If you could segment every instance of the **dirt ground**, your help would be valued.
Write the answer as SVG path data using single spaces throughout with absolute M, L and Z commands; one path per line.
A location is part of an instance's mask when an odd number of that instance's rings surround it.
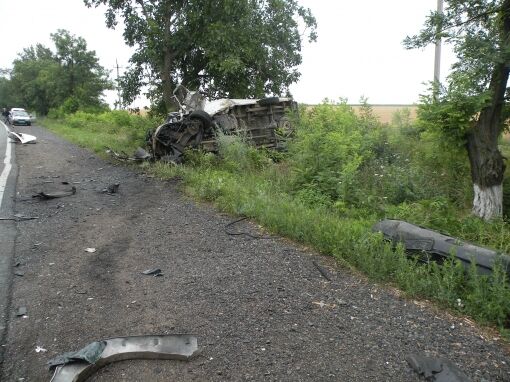
M 39 138 L 36 145 L 16 146 L 19 173 L 16 212 L 39 219 L 19 222 L 13 270 L 23 275 L 14 277 L 10 319 L 1 381 L 48 381 L 51 376 L 45 362 L 60 353 L 78 349 L 93 341 L 109 337 L 150 334 L 190 333 L 197 336 L 201 353 L 191 361 L 124 361 L 106 367 L 92 377 L 91 381 L 326 381 L 420 381 L 404 358 L 415 352 L 450 359 L 475 381 L 510 381 L 510 358 L 503 345 L 462 319 L 452 317 L 424 304 L 399 297 L 396 292 L 369 282 L 347 270 L 337 267 L 331 258 L 321 256 L 281 238 L 261 239 L 226 234 L 225 226 L 236 218 L 218 212 L 211 207 L 193 202 L 180 193 L 176 182 L 155 180 L 121 166 L 110 164 L 40 128 L 21 127 L 19 131 L 30 131 Z M 29 198 L 40 190 L 68 189 L 72 184 L 78 189 L 75 195 L 47 201 Z M 240 222 L 233 229 L 260 235 L 261 229 L 248 222 Z M 163 271 L 164 277 L 144 276 L 141 272 L 155 266 Z M 112 183 L 120 183 L 119 192 L 111 196 L 100 191 Z M 314 260 L 327 270 L 332 281 L 327 281 L 313 264 Z M 27 308 L 27 318 L 15 316 L 20 305 Z M 85 252 L 85 248 L 96 248 L 94 253 Z M 47 351 L 36 352 L 38 345 Z

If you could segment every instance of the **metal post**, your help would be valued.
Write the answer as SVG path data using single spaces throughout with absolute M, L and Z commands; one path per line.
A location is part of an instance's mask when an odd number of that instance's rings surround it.
M 441 53 L 441 39 L 439 36 L 436 40 L 435 47 L 434 73 L 434 86 L 435 88 L 434 93 L 437 101 L 438 92 L 440 83 L 440 75 Z M 443 12 L 443 0 L 437 0 L 437 14 L 442 16 Z M 439 24 L 437 30 L 438 34 L 441 30 Z
M 116 70 L 117 78 L 116 76 L 117 94 L 118 98 L 117 103 L 115 106 L 116 109 L 121 107 L 121 94 L 119 80 L 120 73 L 119 72 L 120 67 L 119 67 L 117 59 L 116 60 Z

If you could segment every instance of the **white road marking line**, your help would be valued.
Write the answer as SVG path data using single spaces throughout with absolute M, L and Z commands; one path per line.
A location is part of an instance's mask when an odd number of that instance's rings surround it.
M 12 167 L 11 160 L 11 146 L 8 136 L 5 141 L 7 141 L 5 155 L 4 163 L 5 165 L 3 170 L 0 176 L 0 207 L 2 206 L 7 180 L 10 173 Z M 11 132 L 8 128 L 4 123 L 0 121 L 0 122 L 4 127 L 7 132 Z

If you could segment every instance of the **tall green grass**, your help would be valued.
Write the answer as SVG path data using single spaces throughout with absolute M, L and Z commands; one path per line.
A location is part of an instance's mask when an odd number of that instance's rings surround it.
M 148 129 L 155 126 L 156 120 L 143 116 L 132 114 L 126 111 L 109 111 L 96 114 L 79 111 L 73 114 L 62 115 L 58 118 L 47 118 L 40 120 L 40 123 L 52 131 L 64 137 L 70 141 L 80 146 L 89 148 L 98 153 L 104 153 L 105 147 L 109 147 L 115 150 L 119 151 L 123 150 L 129 153 L 133 152 L 138 146 L 144 146 L 144 141 L 145 135 Z
M 491 276 L 479 276 L 473 268 L 467 272 L 453 257 L 440 266 L 434 263 L 424 264 L 407 257 L 401 247 L 394 249 L 377 234 L 371 231 L 372 224 L 385 217 L 404 219 L 510 254 L 510 226 L 503 220 L 487 223 L 470 215 L 471 191 L 468 162 L 465 153 L 459 147 L 449 147 L 441 137 L 422 130 L 401 117 L 391 126 L 383 126 L 373 117 L 368 106 L 359 117 L 345 104 L 326 103 L 311 109 L 302 110 L 296 123 L 297 133 L 287 153 L 276 153 L 254 148 L 241 137 L 218 136 L 219 155 L 190 150 L 186 155 L 186 165 L 182 166 L 161 163 L 143 164 L 144 170 L 162 178 L 180 177 L 185 191 L 197 199 L 207 201 L 230 213 L 251 217 L 271 231 L 312 246 L 322 253 L 334 256 L 343 264 L 362 271 L 372 279 L 394 284 L 410 295 L 429 298 L 462 314 L 470 315 L 480 322 L 498 326 L 505 334 L 510 324 L 510 286 L 505 273 L 500 268 Z M 98 151 L 105 145 L 127 151 L 141 144 L 146 127 L 154 127 L 157 123 L 140 117 L 112 115 L 91 116 L 77 114 L 58 121 L 45 121 L 49 128 L 75 142 Z

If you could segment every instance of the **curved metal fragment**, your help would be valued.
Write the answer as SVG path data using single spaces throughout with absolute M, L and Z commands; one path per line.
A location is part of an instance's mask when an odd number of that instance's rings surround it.
M 397 220 L 385 219 L 375 224 L 371 230 L 382 233 L 384 238 L 390 241 L 395 245 L 399 242 L 403 244 L 405 250 L 411 253 L 425 253 L 431 255 L 425 259 L 429 260 L 443 261 L 448 258 L 453 254 L 461 263 L 465 267 L 469 269 L 473 260 L 476 264 L 476 268 L 479 273 L 488 275 L 492 274 L 495 265 L 498 261 L 503 270 L 510 276 L 510 256 L 498 252 L 490 249 L 474 245 L 474 244 L 428 229 L 403 221 Z
M 124 360 L 137 359 L 159 359 L 188 360 L 198 352 L 198 343 L 197 338 L 191 335 L 155 335 L 153 336 L 143 336 L 121 337 L 104 340 L 106 345 L 98 360 L 92 364 L 84 362 L 73 362 L 62 366 L 58 366 L 50 382 L 80 382 L 84 381 L 101 368 L 111 363 Z

